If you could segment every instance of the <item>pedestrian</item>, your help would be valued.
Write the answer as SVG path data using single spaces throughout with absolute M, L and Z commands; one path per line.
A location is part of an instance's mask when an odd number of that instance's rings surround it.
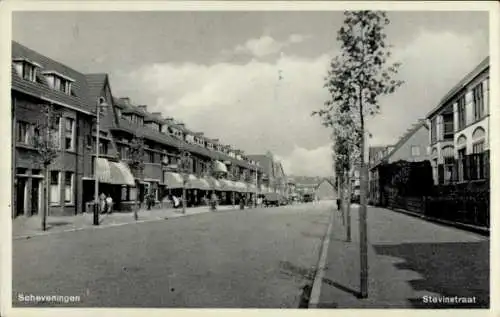
M 174 195 L 173 197 L 174 207 L 175 209 L 179 207 L 180 203 L 179 199 Z
M 147 210 L 151 210 L 151 208 L 153 201 L 153 195 L 150 193 L 148 193 L 146 197 L 147 209 Z
M 242 210 L 243 210 L 245 206 L 245 200 L 244 196 L 241 196 L 240 199 L 239 203 L 241 211 Z
M 111 196 L 111 195 L 108 194 L 107 198 L 106 199 L 106 203 L 107 213 L 110 213 L 111 214 L 113 210 L 113 200 Z
M 106 195 L 104 193 L 101 193 L 100 197 L 99 195 L 100 201 L 100 213 L 105 213 L 106 211 Z
M 211 210 L 216 211 L 217 209 L 217 196 L 214 191 L 213 193 L 212 191 L 210 202 L 211 206 Z
M 337 208 L 337 210 L 340 211 L 340 200 L 338 197 L 336 200 Z

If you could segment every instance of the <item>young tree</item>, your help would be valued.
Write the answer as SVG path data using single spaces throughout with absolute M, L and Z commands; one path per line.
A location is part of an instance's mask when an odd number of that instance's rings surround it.
M 60 147 L 59 131 L 60 121 L 62 117 L 62 113 L 54 108 L 54 106 L 50 104 L 39 105 L 40 109 L 40 114 L 33 128 L 33 145 L 38 153 L 37 158 L 44 170 L 44 204 L 41 215 L 41 227 L 44 232 L 47 228 L 47 216 L 49 212 L 50 204 L 50 166 L 59 155 L 58 151 Z
M 344 16 L 344 22 L 337 34 L 337 39 L 340 43 L 341 53 L 332 60 L 326 81 L 326 85 L 330 94 L 330 100 L 326 102 L 323 109 L 317 112 L 326 122 L 332 121 L 336 108 L 347 107 L 346 111 L 341 113 L 353 115 L 358 123 L 356 136 L 358 137 L 359 153 L 360 181 L 361 185 L 360 192 L 359 226 L 360 234 L 360 297 L 365 298 L 368 294 L 367 274 L 368 270 L 367 251 L 366 203 L 368 178 L 365 159 L 365 119 L 367 115 L 376 115 L 380 109 L 378 102 L 380 96 L 393 93 L 403 82 L 392 78 L 398 73 L 399 63 L 388 63 L 391 56 L 390 47 L 386 43 L 386 37 L 385 28 L 390 22 L 385 12 L 377 11 L 345 11 Z
M 134 172 L 135 178 L 141 178 L 143 174 L 144 166 L 145 168 L 144 159 L 145 152 L 144 147 L 144 139 L 139 136 L 135 136 L 130 143 L 130 147 L 129 156 L 130 154 L 129 166 Z M 134 219 L 136 220 L 138 219 L 138 215 L 137 211 L 140 205 L 140 201 L 139 192 L 140 184 L 138 180 L 135 181 L 136 193 L 136 206 L 134 209 Z

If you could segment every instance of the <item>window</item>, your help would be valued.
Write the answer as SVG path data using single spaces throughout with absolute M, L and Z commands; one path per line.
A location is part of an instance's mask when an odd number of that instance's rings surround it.
M 442 115 L 444 128 L 443 132 L 443 136 L 445 140 L 448 139 L 453 139 L 454 135 L 454 130 L 453 113 L 446 113 Z
M 60 204 L 60 187 L 59 178 L 60 172 L 56 171 L 51 171 L 50 176 L 50 202 L 52 205 L 56 205 Z
M 60 117 L 56 118 L 53 126 L 50 130 L 51 137 L 52 141 L 54 147 L 59 148 L 60 148 L 60 138 L 61 140 L 60 133 Z
M 70 118 L 65 118 L 65 149 L 68 150 L 74 150 L 74 119 Z
M 458 173 L 457 178 L 458 176 L 458 181 L 464 181 L 466 177 L 466 164 L 465 160 L 466 156 L 466 148 L 462 148 L 458 150 Z
M 472 153 L 474 154 L 478 154 L 484 152 L 484 141 L 479 141 L 481 142 L 474 143 L 473 146 Z
M 437 117 L 436 117 L 431 120 L 431 143 L 435 143 L 437 140 Z
M 68 204 L 73 204 L 74 202 L 74 193 L 73 189 L 74 177 L 74 173 L 72 172 L 65 172 L 65 203 Z
M 416 145 L 418 146 L 411 146 L 411 155 L 412 157 L 416 157 L 420 156 L 420 146 Z
M 106 155 L 107 153 L 108 155 L 108 145 L 107 141 L 101 141 L 100 139 L 99 150 L 100 154 Z
M 453 179 L 453 171 L 455 162 L 454 157 L 444 157 L 444 183 L 447 184 L 451 183 Z
M 461 96 L 458 100 L 458 127 L 459 129 L 463 129 L 465 127 L 466 123 L 466 115 L 465 100 L 465 96 Z
M 29 134 L 30 124 L 26 122 L 20 121 L 18 121 L 17 124 L 17 137 L 16 141 L 20 143 L 27 144 L 29 140 Z
M 155 158 L 154 152 L 150 151 L 148 151 L 148 162 L 153 163 L 154 163 L 154 156 Z
M 482 83 L 479 84 L 473 88 L 473 92 L 474 112 L 474 120 L 478 120 L 482 118 L 484 114 L 484 108 L 483 87 Z
M 23 79 L 28 80 L 34 82 L 36 81 L 36 68 L 35 66 L 25 62 L 23 64 Z

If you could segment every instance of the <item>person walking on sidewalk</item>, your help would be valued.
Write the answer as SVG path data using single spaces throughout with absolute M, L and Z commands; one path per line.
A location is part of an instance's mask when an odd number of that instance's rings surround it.
M 217 209 L 217 194 L 216 196 L 215 192 L 212 192 L 210 199 L 210 208 L 212 211 L 216 211 Z
M 106 203 L 107 213 L 111 214 L 113 210 L 113 200 L 111 196 L 111 195 L 108 194 L 108 195 L 105 201 L 106 201 Z
M 101 193 L 100 197 L 99 195 L 100 200 L 99 202 L 100 212 L 101 214 L 106 212 L 106 195 L 103 193 Z

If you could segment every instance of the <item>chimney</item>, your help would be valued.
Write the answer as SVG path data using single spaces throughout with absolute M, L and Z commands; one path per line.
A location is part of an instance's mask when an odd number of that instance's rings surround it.
M 202 136 L 205 134 L 202 132 L 196 132 L 195 135 L 198 136 Z
M 212 139 L 212 142 L 217 143 L 219 142 L 219 139 Z
M 176 124 L 179 126 L 184 127 L 185 127 L 185 124 L 180 122 Z
M 138 105 L 137 107 L 144 112 L 147 112 L 147 105 Z
M 167 123 L 171 124 L 174 123 L 174 118 L 170 117 L 165 117 L 164 119 Z
M 158 118 L 161 118 L 162 113 L 160 112 L 153 112 L 152 115 Z
M 120 97 L 122 98 L 118 98 L 126 104 L 126 105 L 130 105 L 130 98 L 128 97 Z

